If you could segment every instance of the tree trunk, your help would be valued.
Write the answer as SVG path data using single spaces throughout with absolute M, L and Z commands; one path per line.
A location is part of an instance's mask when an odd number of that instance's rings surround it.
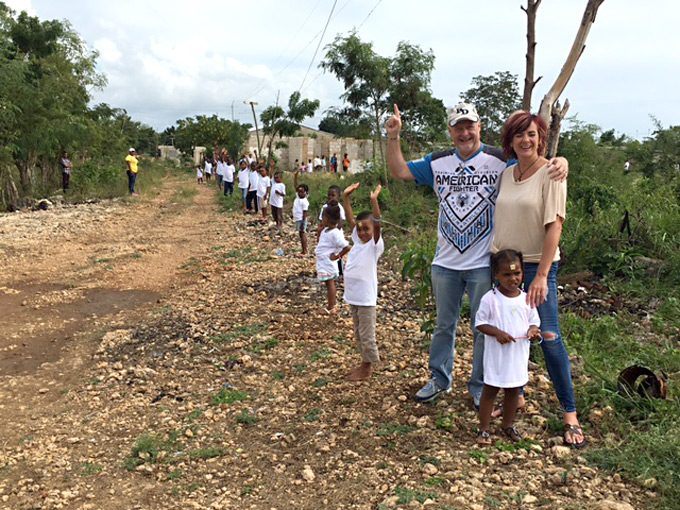
M 571 49 L 563 67 L 555 82 L 543 99 L 540 109 L 540 115 L 547 124 L 551 123 L 552 112 L 553 106 L 560 96 L 572 75 L 576 65 L 585 48 L 585 44 L 591 27 L 595 20 L 598 8 L 602 4 L 604 0 L 588 0 L 588 2 L 577 34 Z
M 559 137 L 561 126 L 561 124 L 567 113 L 570 105 L 567 99 L 564 104 L 564 107 L 560 108 L 560 104 L 558 100 L 554 106 L 551 113 L 551 120 L 547 146 L 547 157 L 552 158 L 556 156 L 559 143 Z
M 535 86 L 541 78 L 534 80 L 535 54 L 536 41 L 535 36 L 535 28 L 536 14 L 542 0 L 527 0 L 527 8 L 521 7 L 527 16 L 527 42 L 526 67 L 522 105 L 522 109 L 526 111 L 531 111 L 531 105 L 532 93 Z

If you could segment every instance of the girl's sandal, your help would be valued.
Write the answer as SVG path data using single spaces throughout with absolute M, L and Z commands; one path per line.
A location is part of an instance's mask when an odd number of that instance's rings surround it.
M 476 440 L 478 445 L 491 445 L 492 443 L 490 432 L 487 430 L 483 430 L 485 431 L 480 431 L 478 435 Z
M 516 443 L 524 439 L 525 435 L 517 430 L 514 426 L 513 426 L 505 429 L 504 428 L 504 433 L 512 442 Z
M 336 315 L 337 312 L 335 307 L 328 309 L 324 308 L 321 310 L 321 314 L 331 316 Z

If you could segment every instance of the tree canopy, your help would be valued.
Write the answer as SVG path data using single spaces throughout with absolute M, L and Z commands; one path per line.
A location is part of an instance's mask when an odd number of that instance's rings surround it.
M 211 149 L 219 147 L 225 147 L 233 158 L 237 158 L 243 146 L 247 141 L 250 124 L 241 124 L 237 121 L 231 121 L 214 115 L 210 116 L 200 115 L 194 117 L 189 117 L 177 121 L 177 126 L 174 131 L 174 142 L 176 147 L 186 153 L 191 153 L 194 147 L 199 146 Z

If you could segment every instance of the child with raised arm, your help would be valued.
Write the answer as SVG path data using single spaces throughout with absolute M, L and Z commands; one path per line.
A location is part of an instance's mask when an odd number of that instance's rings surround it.
M 307 237 L 306 232 L 309 203 L 307 197 L 309 190 L 307 184 L 298 184 L 298 175 L 300 171 L 299 170 L 294 173 L 294 184 L 296 192 L 296 197 L 293 206 L 293 219 L 295 223 L 296 230 L 299 234 L 301 243 L 302 250 L 300 256 L 306 256 L 308 252 L 307 243 Z
M 365 211 L 360 213 L 355 220 L 350 201 L 350 194 L 360 186 L 358 182 L 344 189 L 344 207 L 348 225 L 352 231 L 351 238 L 353 244 L 349 253 L 344 273 L 345 284 L 344 301 L 350 304 L 353 318 L 355 340 L 362 359 L 361 364 L 345 377 L 348 381 L 362 381 L 372 375 L 372 365 L 380 360 L 375 336 L 377 295 L 378 291 L 377 268 L 378 259 L 384 251 L 384 244 L 381 234 L 381 217 L 378 199 L 381 189 L 380 184 L 370 195 L 373 212 Z
M 492 255 L 491 264 L 493 278 L 498 284 L 498 289 L 493 288 L 482 297 L 476 316 L 476 328 L 484 334 L 484 350 L 483 363 L 484 383 L 480 402 L 479 415 L 480 425 L 477 443 L 485 446 L 492 443 L 489 429 L 495 398 L 500 388 L 504 389 L 502 424 L 502 431 L 513 442 L 519 442 L 524 436 L 513 426 L 519 399 L 520 388 L 528 382 L 528 366 L 530 341 L 540 342 L 540 319 L 536 308 L 531 307 L 527 304 L 526 295 L 520 288 L 523 278 L 523 258 L 520 252 L 507 249 Z
M 317 272 L 318 280 L 325 283 L 327 293 L 328 307 L 321 311 L 329 316 L 336 313 L 337 296 L 336 281 L 339 275 L 337 261 L 343 257 L 350 249 L 349 243 L 344 237 L 342 230 L 338 229 L 337 225 L 340 215 L 340 208 L 336 202 L 331 202 L 324 210 L 322 224 L 322 229 L 320 233 L 316 249 L 317 267 Z

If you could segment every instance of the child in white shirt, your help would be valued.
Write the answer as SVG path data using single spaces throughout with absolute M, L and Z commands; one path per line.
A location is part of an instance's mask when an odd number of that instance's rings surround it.
M 309 190 L 307 184 L 298 184 L 298 175 L 300 171 L 299 170 L 294 173 L 294 184 L 296 191 L 296 197 L 293 206 L 293 219 L 295 223 L 296 231 L 299 232 L 302 250 L 300 256 L 306 256 L 308 252 L 306 231 L 309 203 L 307 198 Z
M 248 212 L 255 214 L 258 212 L 258 205 L 257 192 L 260 175 L 258 171 L 258 164 L 253 161 L 250 166 L 249 179 L 249 185 L 246 204 Z
M 279 230 L 281 229 L 283 222 L 283 216 L 284 198 L 286 194 L 286 189 L 285 185 L 282 181 L 282 172 L 277 171 L 274 176 L 274 181 L 271 186 L 270 203 L 273 218 Z
M 351 307 L 354 326 L 354 336 L 362 360 L 361 364 L 345 377 L 348 381 L 362 381 L 372 375 L 372 365 L 380 360 L 375 336 L 377 295 L 378 294 L 377 263 L 379 258 L 384 251 L 384 244 L 381 234 L 381 217 L 378 199 L 381 189 L 380 184 L 371 194 L 372 212 L 366 211 L 359 214 L 355 221 L 350 201 L 350 194 L 360 186 L 358 182 L 344 189 L 344 208 L 348 224 L 352 231 L 351 238 L 353 245 L 350 250 L 344 272 L 345 289 L 344 299 Z
M 233 195 L 234 181 L 235 167 L 233 161 L 231 157 L 227 156 L 226 159 L 223 176 L 224 186 L 224 196 Z
M 337 260 L 341 259 L 350 249 L 349 244 L 345 238 L 343 232 L 337 228 L 337 224 L 340 214 L 340 209 L 336 202 L 332 202 L 325 208 L 323 216 L 322 227 L 315 252 L 317 260 L 317 276 L 319 281 L 325 283 L 327 293 L 328 307 L 321 311 L 327 315 L 335 314 L 336 310 L 337 298 L 336 281 L 339 275 L 337 264 Z
M 260 169 L 260 176 L 257 187 L 257 196 L 258 206 L 262 214 L 261 222 L 267 222 L 267 201 L 269 197 L 271 184 L 271 180 L 266 169 L 263 165 Z
M 242 159 L 239 163 L 238 182 L 239 180 L 238 186 L 241 192 L 242 200 L 243 203 L 242 208 L 243 213 L 247 213 L 247 197 L 249 186 L 249 171 L 246 159 Z
M 523 278 L 523 261 L 522 254 L 514 250 L 503 250 L 491 256 L 491 266 L 494 280 L 498 282 L 498 289 L 493 288 L 482 297 L 475 319 L 476 329 L 485 334 L 483 364 L 484 384 L 480 401 L 479 413 L 480 427 L 477 443 L 483 445 L 492 444 L 489 429 L 495 398 L 500 388 L 504 388 L 504 396 L 502 422 L 502 430 L 511 441 L 518 442 L 524 437 L 514 426 L 514 420 L 519 401 L 520 388 L 528 382 L 528 365 L 530 341 L 540 341 L 540 320 L 538 311 L 527 304 L 526 295 L 520 288 Z
M 199 164 L 199 166 L 196 167 L 196 173 L 198 184 L 203 184 L 203 173 L 202 169 Z

